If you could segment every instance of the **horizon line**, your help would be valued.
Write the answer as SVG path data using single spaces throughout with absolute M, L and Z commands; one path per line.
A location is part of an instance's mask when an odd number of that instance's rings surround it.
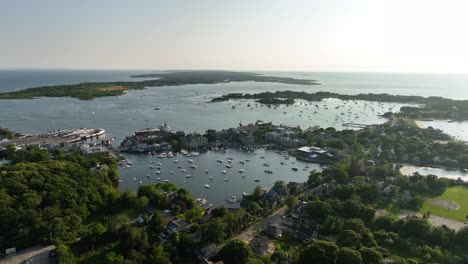
M 48 67 L 39 68 L 37 67 L 0 67 L 0 71 L 22 71 L 26 70 L 49 71 L 153 71 L 157 72 L 168 71 L 221 71 L 244 72 L 286 72 L 309 73 L 375 73 L 390 74 L 394 73 L 405 74 L 443 74 L 466 75 L 468 74 L 468 72 L 458 71 L 428 71 L 406 70 L 408 71 L 400 70 L 392 70 L 370 69 L 232 69 L 212 68 L 182 69 L 184 68 L 176 69 L 159 69 L 139 68 L 141 69 L 133 68 L 82 68 L 62 67 L 64 68 Z

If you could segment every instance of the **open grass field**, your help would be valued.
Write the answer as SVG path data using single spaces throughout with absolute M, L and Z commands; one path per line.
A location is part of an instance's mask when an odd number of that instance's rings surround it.
M 468 215 L 468 189 L 461 187 L 451 187 L 447 188 L 446 192 L 440 196 L 430 199 L 425 203 L 420 211 L 422 213 L 430 212 L 431 214 L 443 217 L 462 222 L 467 222 L 466 216 Z M 456 207 L 452 204 L 456 204 L 460 207 L 458 209 L 454 210 Z

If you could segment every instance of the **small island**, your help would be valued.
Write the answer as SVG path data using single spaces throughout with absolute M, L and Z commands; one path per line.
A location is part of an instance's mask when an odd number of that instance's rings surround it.
M 268 82 L 301 85 L 317 85 L 321 83 L 313 80 L 299 79 L 261 75 L 256 73 L 244 72 L 216 71 L 171 71 L 171 72 L 137 75 L 130 76 L 133 78 L 155 78 L 150 80 L 113 82 L 85 82 L 77 84 L 65 85 L 58 85 L 35 87 L 17 91 L 0 93 L 0 99 L 31 99 L 39 97 L 70 97 L 82 100 L 90 100 L 101 97 L 112 96 L 119 96 L 125 94 L 127 90 L 132 90 L 143 89 L 147 87 L 176 86 L 195 84 L 211 84 L 235 82 L 244 82 L 248 81 L 255 82 Z

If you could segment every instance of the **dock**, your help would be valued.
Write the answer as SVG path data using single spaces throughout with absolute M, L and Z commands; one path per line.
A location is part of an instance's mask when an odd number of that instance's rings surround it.
M 6 146 L 14 144 L 18 146 L 29 145 L 35 145 L 39 146 L 48 145 L 55 146 L 63 144 L 68 144 L 78 142 L 84 140 L 96 138 L 105 134 L 105 130 L 101 128 L 78 128 L 76 129 L 58 130 L 41 134 L 36 134 L 26 135 L 16 139 L 5 141 L 0 142 L 0 146 Z
M 342 125 L 347 128 L 366 128 L 370 126 L 373 126 L 371 125 L 366 124 L 354 123 L 343 123 Z

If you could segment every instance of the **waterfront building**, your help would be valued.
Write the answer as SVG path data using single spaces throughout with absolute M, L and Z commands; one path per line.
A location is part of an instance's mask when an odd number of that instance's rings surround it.
M 193 149 L 206 146 L 208 143 L 208 139 L 205 137 L 197 133 L 194 133 L 185 135 L 183 141 L 183 146 L 187 149 Z

